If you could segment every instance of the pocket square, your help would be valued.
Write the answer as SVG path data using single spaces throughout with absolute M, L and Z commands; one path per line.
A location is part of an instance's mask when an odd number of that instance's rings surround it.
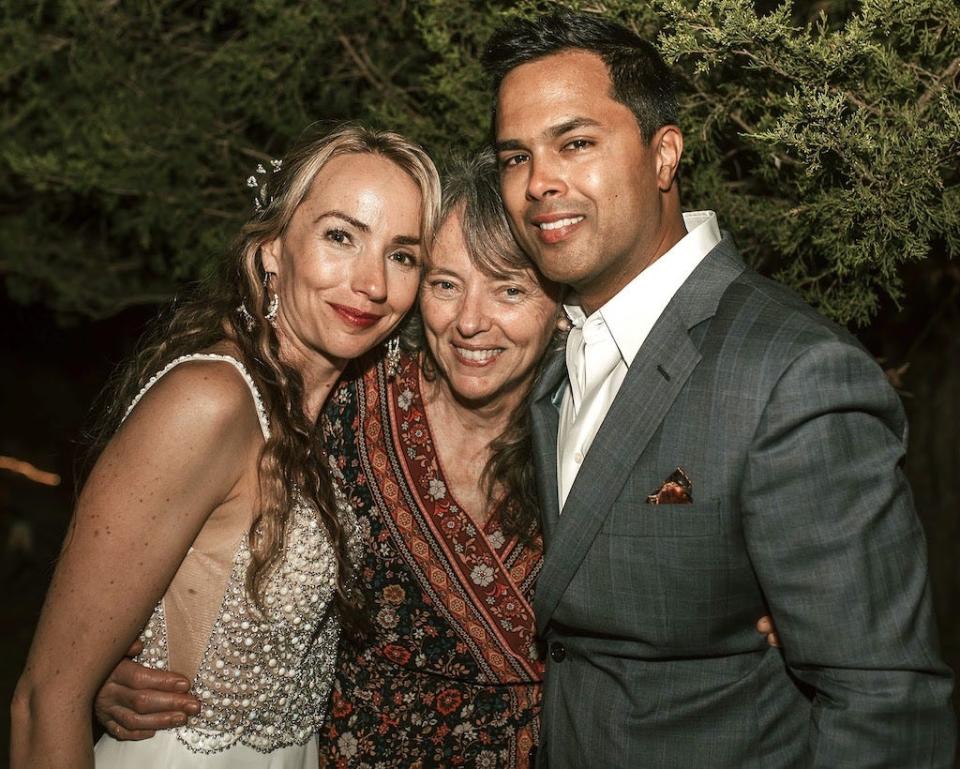
M 663 483 L 660 487 L 646 497 L 647 504 L 692 504 L 692 483 L 683 467 L 678 466 Z

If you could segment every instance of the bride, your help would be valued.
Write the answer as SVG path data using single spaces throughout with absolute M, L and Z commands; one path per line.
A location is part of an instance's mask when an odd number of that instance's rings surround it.
M 436 171 L 424 152 L 398 135 L 348 126 L 303 142 L 280 167 L 259 170 L 271 189 L 257 191 L 262 206 L 244 229 L 219 281 L 178 309 L 141 352 L 119 385 L 105 420 L 109 437 L 83 489 L 12 705 L 12 768 L 45 767 L 311 767 L 317 766 L 315 732 L 324 718 L 339 633 L 360 612 L 349 588 L 351 564 L 356 555 L 355 520 L 317 456 L 313 425 L 345 364 L 385 340 L 411 306 L 417 293 L 423 249 L 433 228 L 439 194 Z M 145 648 L 138 660 L 154 667 L 190 671 L 202 710 L 187 725 L 141 742 L 118 742 L 106 734 L 94 748 L 91 735 L 92 702 L 96 691 L 138 634 Z

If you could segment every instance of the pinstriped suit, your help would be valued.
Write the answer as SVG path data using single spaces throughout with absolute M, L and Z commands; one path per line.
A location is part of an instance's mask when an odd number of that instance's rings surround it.
M 823 319 L 787 290 L 746 269 L 727 235 L 683 285 L 644 342 L 579 471 L 561 516 L 557 515 L 557 422 L 566 375 L 562 354 L 550 363 L 532 395 L 534 445 L 547 555 L 534 600 L 539 630 L 549 647 L 539 768 L 776 769 L 791 767 L 951 767 L 955 726 L 950 704 L 951 675 L 938 656 L 927 576 L 925 543 L 900 466 L 906 426 L 899 400 L 872 359 L 849 334 Z M 653 506 L 644 501 L 681 464 L 693 482 L 693 505 Z M 774 617 L 786 651 L 769 648 L 752 625 L 768 609 Z

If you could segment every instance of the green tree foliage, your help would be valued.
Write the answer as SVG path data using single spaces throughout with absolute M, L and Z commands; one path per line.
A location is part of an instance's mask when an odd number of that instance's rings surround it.
M 419 45 L 411 44 L 414 16 L 378 2 L 283 2 L 279 0 L 215 0 L 211 2 L 83 0 L 0 0 L 0 266 L 9 295 L 20 302 L 44 302 L 65 315 L 104 317 L 130 305 L 164 301 L 186 280 L 199 277 L 228 241 L 252 203 L 243 181 L 258 163 L 281 150 L 313 120 L 371 119 L 371 107 L 389 103 L 398 126 L 416 120 L 419 107 L 407 93 L 424 66 Z
M 488 137 L 490 96 L 477 60 L 490 31 L 502 22 L 555 6 L 546 1 L 416 0 L 386 4 L 371 0 L 301 3 L 278 0 L 219 0 L 209 3 L 84 0 L 40 3 L 0 0 L 0 242 L 0 265 L 9 295 L 21 302 L 44 302 L 66 315 L 106 316 L 130 304 L 164 300 L 182 281 L 199 276 L 235 230 L 250 201 L 242 182 L 257 162 L 279 152 L 310 121 L 351 117 L 404 131 L 438 154 L 477 146 Z M 683 95 L 681 117 L 687 144 L 682 180 L 686 206 L 715 208 L 749 258 L 766 273 L 779 276 L 839 321 L 866 324 L 884 296 L 901 300 L 901 267 L 937 252 L 954 257 L 960 246 L 960 99 L 960 6 L 953 0 L 763 3 L 744 0 L 610 0 L 565 4 L 616 18 L 655 39 L 676 68 Z
M 957 82 L 960 59 L 960 5 L 953 0 L 869 0 L 841 23 L 832 25 L 823 17 L 801 27 L 794 26 L 787 6 L 759 17 L 744 3 L 712 0 L 691 8 L 676 0 L 664 4 L 663 50 L 685 73 L 688 93 L 684 111 L 695 172 L 691 174 L 690 197 L 705 202 L 715 200 L 736 233 L 754 233 L 745 247 L 761 269 L 800 289 L 807 299 L 838 320 L 863 325 L 875 312 L 882 293 L 901 300 L 900 265 L 927 257 L 933 248 L 943 248 L 954 257 L 960 248 L 960 105 Z
M 682 91 L 681 124 L 686 136 L 683 195 L 686 206 L 715 208 L 750 260 L 761 270 L 797 288 L 807 299 L 840 322 L 863 326 L 875 314 L 882 296 L 902 300 L 900 267 L 939 250 L 954 258 L 960 249 L 960 5 L 954 0 L 873 0 L 861 3 L 784 3 L 765 13 L 749 0 L 611 0 L 566 5 L 611 16 L 656 40 L 666 57 L 675 64 Z M 485 134 L 487 123 L 462 109 L 464 96 L 484 88 L 474 54 L 488 33 L 489 21 L 467 37 L 458 21 L 462 0 L 434 0 L 420 19 L 427 41 L 446 66 L 430 71 L 431 90 L 447 115 L 445 129 L 478 142 Z M 524 2 L 502 11 L 490 2 L 486 18 L 501 22 L 548 8 L 552 3 Z M 813 9 L 813 19 L 801 17 Z

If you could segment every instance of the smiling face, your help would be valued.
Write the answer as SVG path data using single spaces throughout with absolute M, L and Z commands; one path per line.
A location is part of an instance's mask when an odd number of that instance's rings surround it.
M 597 54 L 581 50 L 567 50 L 520 65 L 506 75 L 497 94 L 496 142 L 501 172 L 501 190 L 515 237 L 548 278 L 574 287 L 588 312 L 600 307 L 649 264 L 665 252 L 682 236 L 682 223 L 678 235 L 679 205 L 673 180 L 682 149 L 682 137 L 674 125 L 662 128 L 646 143 L 631 109 L 611 97 L 612 87 L 607 67 Z
M 264 270 L 273 274 L 268 290 L 280 296 L 277 333 L 294 358 L 318 355 L 337 366 L 366 352 L 387 336 L 413 304 L 419 283 L 421 254 L 420 241 L 421 192 L 413 179 L 393 162 L 375 153 L 334 156 L 317 174 L 304 200 L 297 208 L 282 235 L 261 247 Z
M 496 277 L 484 273 L 473 264 L 464 241 L 460 213 L 454 213 L 443 223 L 433 244 L 420 295 L 420 306 L 428 346 L 443 381 L 458 401 L 475 405 L 501 404 L 511 409 L 521 401 L 532 381 L 538 365 L 555 330 L 559 309 L 558 287 L 541 279 L 533 269 L 511 271 Z

